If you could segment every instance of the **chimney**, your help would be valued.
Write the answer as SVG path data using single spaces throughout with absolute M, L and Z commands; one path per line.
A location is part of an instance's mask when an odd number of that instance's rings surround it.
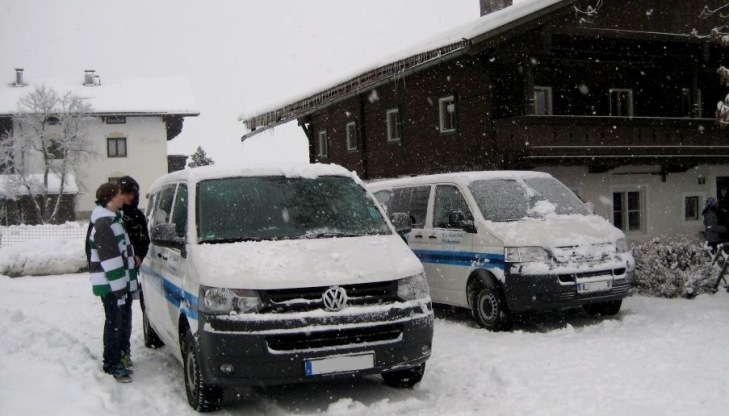
M 23 77 L 24 73 L 24 69 L 22 68 L 17 68 L 15 69 L 16 73 L 16 80 L 14 84 L 12 85 L 15 87 L 22 87 L 27 86 L 25 85 Z
M 483 16 L 490 13 L 495 12 L 510 6 L 513 4 L 513 0 L 480 0 L 480 12 L 481 16 Z
M 95 85 L 95 70 L 85 70 L 84 82 L 83 85 L 87 86 L 91 86 Z

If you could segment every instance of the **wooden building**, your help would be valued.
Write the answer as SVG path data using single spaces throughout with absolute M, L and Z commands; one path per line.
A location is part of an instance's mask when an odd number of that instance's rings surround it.
M 636 242 L 667 234 L 699 235 L 703 228 L 700 212 L 707 196 L 721 196 L 720 188 L 729 187 L 729 130 L 723 130 L 714 119 L 716 104 L 726 95 L 716 72 L 724 60 L 724 49 L 691 32 L 706 34 L 720 21 L 698 17 L 705 5 L 720 7 L 725 1 L 691 0 L 582 1 L 568 0 L 524 0 L 512 5 L 510 0 L 481 0 L 483 16 L 444 35 L 440 41 L 430 41 L 405 51 L 399 59 L 307 97 L 244 119 L 251 135 L 296 118 L 309 139 L 311 162 L 337 163 L 357 172 L 364 179 L 371 179 L 467 170 L 512 169 L 533 169 L 552 173 L 595 207 L 596 213 L 609 219 Z

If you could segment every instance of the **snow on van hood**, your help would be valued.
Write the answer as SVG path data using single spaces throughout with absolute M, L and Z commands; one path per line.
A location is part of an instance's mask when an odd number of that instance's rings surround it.
M 486 222 L 491 233 L 508 247 L 527 246 L 556 247 L 601 243 L 613 243 L 620 238 L 624 238 L 624 233 L 599 215 L 549 215 L 544 218 L 526 218 L 519 221 L 505 222 Z
M 423 273 L 422 265 L 399 235 L 337 238 L 249 242 L 225 244 L 202 244 L 191 246 L 190 254 L 199 274 L 201 285 L 245 289 L 276 289 L 365 283 L 397 279 Z

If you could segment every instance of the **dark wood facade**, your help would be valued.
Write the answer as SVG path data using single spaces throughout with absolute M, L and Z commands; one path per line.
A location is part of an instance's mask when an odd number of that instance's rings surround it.
M 724 59 L 724 50 L 690 34 L 693 28 L 704 34 L 718 22 L 697 18 L 706 1 L 645 0 L 632 2 L 606 2 L 591 23 L 580 23 L 572 1 L 539 17 L 502 30 L 498 35 L 485 33 L 472 39 L 466 53 L 443 61 L 424 70 L 401 76 L 298 118 L 310 140 L 310 161 L 337 163 L 357 172 L 363 179 L 464 170 L 503 169 L 525 169 L 547 165 L 583 165 L 595 173 L 626 164 L 661 165 L 667 172 L 685 170 L 698 164 L 729 163 L 729 132 L 721 130 L 713 120 L 716 103 L 726 95 L 715 72 Z M 453 95 L 456 106 L 456 131 L 443 134 L 439 128 L 439 98 Z M 631 90 L 630 114 L 611 114 L 611 90 Z M 388 143 L 386 116 L 387 109 L 399 109 L 401 122 L 401 141 Z M 535 86 L 551 89 L 551 112 L 540 115 L 534 99 Z M 346 124 L 355 121 L 357 130 L 356 150 L 346 148 Z M 324 130 L 328 138 L 327 157 L 318 157 L 318 136 Z M 579 8 L 595 2 L 576 2 Z

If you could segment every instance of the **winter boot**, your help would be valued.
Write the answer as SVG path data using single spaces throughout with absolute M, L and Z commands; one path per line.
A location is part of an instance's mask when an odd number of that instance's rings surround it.
M 126 353 L 122 353 L 120 361 L 124 366 L 127 370 L 128 369 L 134 365 L 129 352 L 124 352 Z
M 128 383 L 132 382 L 132 378 L 131 378 L 128 370 L 120 363 L 107 373 L 111 374 L 117 382 L 122 383 Z

